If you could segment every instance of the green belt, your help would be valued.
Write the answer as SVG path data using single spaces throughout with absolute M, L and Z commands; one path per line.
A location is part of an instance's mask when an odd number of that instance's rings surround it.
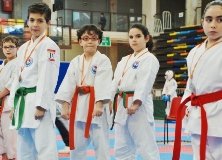
M 19 100 L 21 97 L 20 105 L 19 103 L 18 120 L 18 126 L 15 128 L 19 129 L 21 126 L 23 118 L 25 107 L 25 97 L 28 93 L 32 93 L 36 92 L 36 85 L 35 87 L 29 88 L 22 87 L 17 90 L 15 95 L 14 102 L 14 111 L 16 111 L 16 108 Z M 12 125 L 15 126 L 15 118 L 13 113 Z
M 127 108 L 126 103 L 126 95 L 129 94 L 134 94 L 134 91 L 127 91 L 123 92 L 119 92 L 118 94 L 122 93 L 121 94 L 123 95 L 121 95 L 123 100 L 123 104 L 124 108 Z
M 134 91 L 126 91 L 120 92 L 122 91 L 117 90 L 117 92 L 114 97 L 113 106 L 113 112 L 114 112 L 113 116 L 113 120 L 112 125 L 110 129 L 112 130 L 114 126 L 114 122 L 117 110 L 116 109 L 116 105 L 115 107 L 117 99 L 120 93 L 123 100 L 123 104 L 124 108 L 127 108 L 126 103 L 126 98 L 127 94 L 134 94 Z

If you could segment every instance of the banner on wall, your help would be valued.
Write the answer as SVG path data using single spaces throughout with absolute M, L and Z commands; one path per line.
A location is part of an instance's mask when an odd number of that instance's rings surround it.
M 13 10 L 13 0 L 2 0 L 2 11 L 7 12 L 12 12 Z

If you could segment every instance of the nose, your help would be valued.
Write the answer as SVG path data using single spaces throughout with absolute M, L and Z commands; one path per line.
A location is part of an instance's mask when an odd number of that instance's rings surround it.
M 216 28 L 216 21 L 214 20 L 211 22 L 211 26 L 210 27 L 212 28 Z

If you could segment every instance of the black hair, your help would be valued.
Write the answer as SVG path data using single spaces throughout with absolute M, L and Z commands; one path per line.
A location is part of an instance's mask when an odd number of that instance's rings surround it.
M 51 10 L 47 4 L 45 3 L 39 2 L 41 3 L 35 3 L 29 6 L 28 9 L 28 17 L 26 18 L 30 19 L 29 18 L 30 13 L 38 13 L 45 16 L 45 19 L 47 23 L 51 20 Z
M 3 47 L 3 43 L 10 42 L 11 42 L 17 46 L 15 47 L 19 47 L 19 38 L 15 36 L 10 36 L 12 35 L 8 36 L 2 39 L 2 45 Z
M 103 35 L 103 32 L 99 28 L 92 24 L 87 24 L 89 25 L 84 25 L 83 27 L 78 30 L 77 29 L 77 34 L 78 42 L 80 40 L 82 35 L 86 32 L 90 35 L 93 33 L 97 35 L 98 35 L 98 37 L 100 41 L 100 43 L 101 43 Z
M 214 0 L 216 1 L 209 2 L 206 6 L 204 10 L 202 18 L 204 18 L 205 15 L 207 10 L 212 6 L 214 6 L 218 5 L 222 7 L 222 1 L 220 0 Z
M 131 29 L 135 28 L 138 29 L 143 33 L 144 37 L 145 37 L 149 36 L 149 40 L 146 44 L 146 49 L 147 47 L 149 51 L 152 51 L 153 47 L 153 41 L 152 37 L 149 32 L 147 27 L 139 23 L 132 25 L 130 29 Z

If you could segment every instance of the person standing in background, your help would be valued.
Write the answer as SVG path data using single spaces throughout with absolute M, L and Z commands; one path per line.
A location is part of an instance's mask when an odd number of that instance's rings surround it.
M 98 24 L 99 24 L 102 31 L 106 30 L 105 29 L 106 23 L 106 18 L 103 12 L 100 14 L 100 20 Z
M 174 76 L 174 74 L 172 70 L 167 70 L 165 73 L 165 78 L 166 80 L 163 88 L 162 95 L 162 100 L 166 102 L 166 110 L 165 108 L 166 115 L 169 115 L 170 110 L 171 106 L 171 103 L 174 97 L 177 97 L 177 83 L 175 79 L 173 78 Z

